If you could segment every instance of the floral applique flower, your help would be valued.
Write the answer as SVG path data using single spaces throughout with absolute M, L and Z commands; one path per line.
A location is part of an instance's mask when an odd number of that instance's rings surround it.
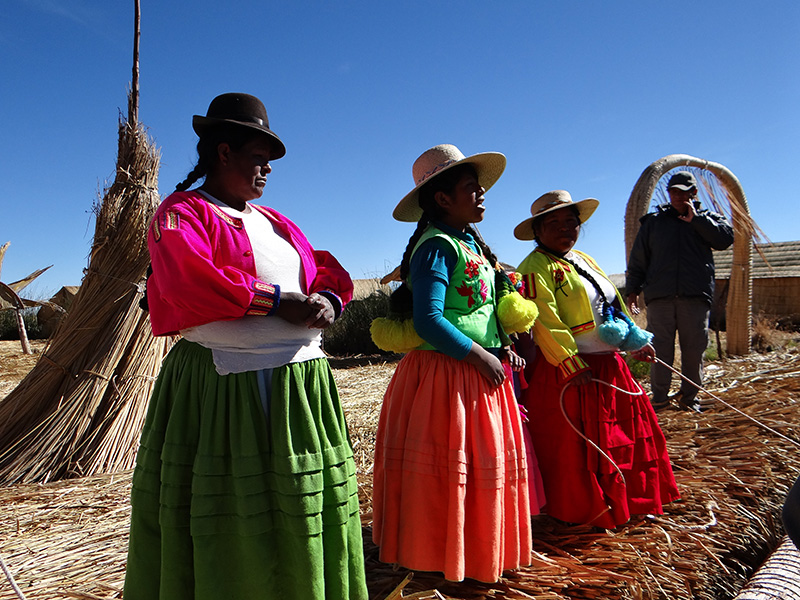
M 466 267 L 464 273 L 469 278 L 476 278 L 479 274 L 479 266 L 477 262 L 471 260 L 466 263 Z
M 470 309 L 475 303 L 474 295 L 474 291 L 473 287 L 469 285 L 465 280 L 460 287 L 456 288 L 457 292 L 462 296 L 467 298 L 467 305 Z
M 553 271 L 553 278 L 555 286 L 554 293 L 560 291 L 567 297 L 567 294 L 564 290 L 567 284 L 566 277 L 564 271 L 560 269 L 556 269 L 558 270 Z
M 488 286 L 484 280 L 480 280 L 480 290 L 479 290 L 482 302 L 485 302 L 487 298 L 489 293 L 489 289 Z

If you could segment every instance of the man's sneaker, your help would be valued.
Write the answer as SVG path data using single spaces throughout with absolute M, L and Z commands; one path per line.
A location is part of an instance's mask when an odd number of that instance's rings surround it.
M 700 413 L 704 412 L 704 408 L 698 400 L 694 398 L 687 400 L 681 395 L 678 399 L 678 403 L 681 408 L 685 410 L 688 410 Z

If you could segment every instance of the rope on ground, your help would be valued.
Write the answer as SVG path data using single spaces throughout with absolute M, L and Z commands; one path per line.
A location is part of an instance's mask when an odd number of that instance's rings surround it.
M 788 442 L 800 448 L 800 442 L 791 438 L 768 426 L 762 422 L 720 398 L 720 397 L 691 380 L 662 360 L 654 356 L 654 361 L 664 366 L 684 380 L 696 387 L 699 391 L 704 392 L 725 406 L 733 410 L 753 422 L 760 427 Z
M 19 600 L 26 600 L 26 597 L 18 586 L 13 576 L 7 566 L 1 555 L 0 556 L 0 567 L 6 576 L 11 585 Z
M 567 388 L 574 383 L 571 379 L 562 388 L 560 395 L 560 406 L 562 414 L 569 425 L 575 432 L 595 449 L 599 453 L 610 462 L 617 472 L 622 480 L 622 484 L 626 487 L 626 480 L 620 468 L 613 459 L 600 448 L 594 441 L 589 438 L 573 424 L 565 410 L 564 397 Z M 636 396 L 645 393 L 637 381 L 634 381 L 639 389 L 636 391 L 629 391 L 599 379 L 592 378 L 591 381 L 611 388 L 622 393 L 632 396 Z

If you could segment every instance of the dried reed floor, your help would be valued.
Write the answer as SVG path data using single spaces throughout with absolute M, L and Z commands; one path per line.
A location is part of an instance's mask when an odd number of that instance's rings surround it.
M 612 532 L 565 526 L 545 517 L 536 517 L 533 564 L 490 585 L 469 581 L 458 584 L 445 582 L 435 573 L 413 573 L 380 563 L 370 538 L 372 453 L 381 398 L 396 365 L 392 362 L 345 367 L 346 362 L 332 361 L 349 421 L 358 467 L 370 598 L 446 598 L 470 600 L 489 598 L 627 598 L 716 599 L 733 597 L 783 536 L 778 516 L 784 496 L 800 470 L 798 446 L 765 429 L 764 425 L 798 441 L 798 406 L 800 402 L 800 350 L 792 346 L 784 350 L 714 363 L 708 371 L 707 387 L 723 401 L 759 420 L 760 426 L 719 401 L 704 415 L 670 410 L 659 413 L 682 498 L 668 507 L 662 517 L 639 517 Z M 44 484 L 0 487 L 0 554 L 27 599 L 121 599 L 127 535 L 130 472 Z M 4 397 L 31 367 L 35 359 L 19 356 L 18 342 L 0 342 L 0 398 Z M 0 600 L 18 598 L 5 575 L 0 574 Z

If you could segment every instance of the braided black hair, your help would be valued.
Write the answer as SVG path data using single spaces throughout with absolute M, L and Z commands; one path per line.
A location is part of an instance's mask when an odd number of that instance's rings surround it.
M 427 212 L 424 211 L 422 216 L 419 220 L 416 228 L 409 240 L 403 254 L 400 267 L 400 277 L 402 281 L 406 281 L 410 270 L 410 259 L 414 248 L 431 220 Z
M 483 239 L 477 229 L 471 225 L 467 225 L 466 232 L 471 234 L 480 248 L 483 254 L 487 259 L 492 267 L 492 268 L 496 269 L 498 260 L 496 256 Z
M 572 260 L 562 256 L 561 259 L 571 265 L 579 275 L 588 281 L 595 289 L 599 297 L 602 299 L 604 308 L 611 305 L 601 287 L 592 274 L 587 271 Z

